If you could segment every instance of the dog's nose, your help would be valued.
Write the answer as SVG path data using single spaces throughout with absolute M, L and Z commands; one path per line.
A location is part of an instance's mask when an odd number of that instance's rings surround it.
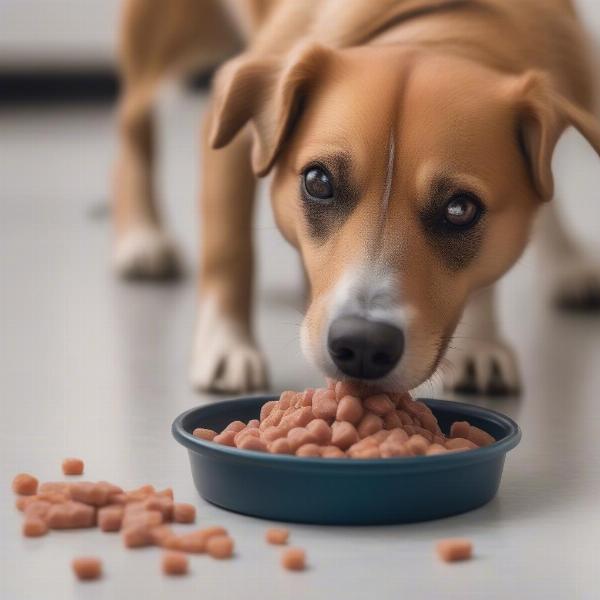
M 393 325 L 356 316 L 338 317 L 331 323 L 328 336 L 328 350 L 336 366 L 345 374 L 353 378 L 368 379 L 375 379 L 383 377 L 393 369 L 401 357 L 404 347 L 404 335 L 401 329 Z

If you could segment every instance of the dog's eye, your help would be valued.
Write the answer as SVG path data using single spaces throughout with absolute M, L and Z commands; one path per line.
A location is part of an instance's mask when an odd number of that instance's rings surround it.
M 304 188 L 308 196 L 312 199 L 323 202 L 332 199 L 334 194 L 334 190 L 332 178 L 328 171 L 322 167 L 314 166 L 305 171 L 303 177 Z
M 459 194 L 452 197 L 445 206 L 444 213 L 445 220 L 452 226 L 462 229 L 470 227 L 476 223 L 481 213 L 481 205 L 476 199 L 466 194 Z

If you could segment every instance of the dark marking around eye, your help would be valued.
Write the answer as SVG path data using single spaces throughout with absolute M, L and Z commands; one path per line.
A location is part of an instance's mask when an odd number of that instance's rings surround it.
M 323 243 L 338 228 L 342 225 L 357 204 L 358 196 L 358 190 L 351 181 L 350 170 L 350 155 L 338 154 L 310 162 L 303 170 L 299 180 L 299 190 L 305 216 L 310 234 L 317 241 Z M 316 201 L 307 194 L 304 183 L 304 175 L 314 167 L 326 169 L 331 176 L 333 188 L 333 195 L 331 199 L 325 202 Z
M 466 268 L 478 255 L 483 239 L 483 226 L 485 218 L 485 209 L 483 206 L 481 216 L 471 228 L 463 229 L 454 227 L 443 220 L 443 213 L 446 203 L 455 195 L 461 193 L 471 195 L 470 192 L 465 192 L 448 178 L 442 178 L 435 182 L 430 191 L 429 200 L 426 206 L 421 210 L 419 215 L 426 238 L 449 270 L 456 271 Z

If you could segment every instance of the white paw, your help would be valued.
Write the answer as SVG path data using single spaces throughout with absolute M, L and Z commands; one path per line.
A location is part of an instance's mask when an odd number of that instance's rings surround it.
M 138 279 L 162 279 L 175 276 L 180 273 L 180 262 L 178 253 L 174 243 L 169 236 L 158 228 L 148 227 L 142 227 L 123 233 L 116 241 L 113 254 L 113 265 L 116 272 L 123 278 Z
M 242 325 L 219 315 L 206 301 L 200 307 L 195 337 L 190 376 L 194 389 L 227 393 L 239 393 L 267 389 L 268 381 L 265 359 L 263 355 Z
M 600 262 L 595 262 L 589 259 L 578 258 L 566 262 L 558 267 L 553 276 L 552 288 L 553 299 L 557 306 L 566 310 L 589 311 L 600 311 Z
M 518 393 L 520 386 L 520 380 L 516 357 L 511 347 L 499 339 L 482 340 L 472 339 L 458 339 L 453 342 L 456 346 L 448 350 L 444 361 L 445 365 L 442 374 L 444 386 L 447 390 L 459 393 L 472 394 L 505 395 Z

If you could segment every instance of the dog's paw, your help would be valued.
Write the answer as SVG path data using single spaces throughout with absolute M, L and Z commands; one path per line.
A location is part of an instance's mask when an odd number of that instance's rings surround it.
M 248 335 L 244 334 L 241 327 L 227 319 L 217 316 L 206 320 L 201 314 L 195 336 L 190 377 L 192 385 L 196 390 L 210 391 L 222 393 L 239 393 L 267 389 L 268 379 L 265 358 Z
M 116 241 L 113 253 L 113 266 L 118 275 L 127 279 L 163 279 L 175 277 L 181 273 L 181 265 L 179 255 L 175 245 L 169 236 L 158 228 L 148 227 L 143 227 L 124 232 Z
M 445 358 L 445 367 L 442 373 L 442 378 L 445 389 L 456 393 L 469 394 L 508 395 L 518 393 L 520 386 L 520 380 L 516 357 L 511 347 L 499 339 L 483 340 L 462 340 L 463 344 L 462 348 L 449 348 Z
M 600 311 L 600 262 L 596 262 L 586 259 L 576 259 L 566 262 L 558 268 L 553 276 L 552 289 L 552 299 L 559 308 L 572 311 L 593 312 Z

